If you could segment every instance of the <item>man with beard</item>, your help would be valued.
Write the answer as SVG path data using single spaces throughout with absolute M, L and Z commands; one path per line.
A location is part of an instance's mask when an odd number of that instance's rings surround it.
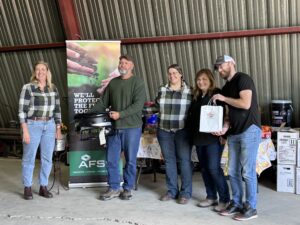
M 224 211 L 220 212 L 221 215 L 226 216 L 234 215 L 234 220 L 247 220 L 257 218 L 256 202 L 257 195 L 256 157 L 261 138 L 260 119 L 260 115 L 258 107 L 257 96 L 255 86 L 249 75 L 236 71 L 235 64 L 235 60 L 231 57 L 227 55 L 222 55 L 217 58 L 215 64 L 215 68 L 219 73 L 222 78 L 226 80 L 226 83 L 222 89 L 222 94 L 217 94 L 212 97 L 214 101 L 218 100 L 224 102 L 228 107 L 228 112 L 230 127 L 227 133 L 227 139 L 229 151 L 229 168 L 228 172 L 232 191 L 232 199 L 230 203 Z M 242 178 L 245 182 L 245 199 L 246 201 L 243 206 L 243 187 Z M 222 135 L 227 131 L 224 130 L 216 135 Z
M 108 181 L 109 187 L 107 191 L 100 195 L 100 200 L 109 200 L 113 198 L 119 197 L 124 200 L 128 200 L 132 198 L 131 190 L 134 188 L 136 172 L 136 160 L 142 129 L 142 110 L 146 97 L 144 82 L 138 77 L 133 75 L 134 62 L 131 56 L 127 55 L 122 55 L 119 59 L 119 63 L 118 70 L 121 75 L 111 80 L 97 104 L 88 113 L 96 113 L 103 112 L 108 108 L 110 108 L 109 115 L 113 122 L 114 129 L 112 133 L 107 136 L 107 161 Z M 123 177 L 124 181 L 122 189 L 121 191 L 120 183 L 122 180 L 119 171 L 119 163 L 121 152 L 123 150 L 126 162 Z

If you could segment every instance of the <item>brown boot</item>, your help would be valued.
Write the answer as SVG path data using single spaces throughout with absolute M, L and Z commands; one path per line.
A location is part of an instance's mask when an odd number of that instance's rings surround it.
M 27 200 L 32 200 L 33 199 L 32 190 L 31 192 L 31 187 L 25 187 L 24 190 L 24 199 Z
M 39 195 L 46 198 L 52 198 L 53 197 L 52 193 L 51 193 L 48 191 L 46 186 L 40 186 Z

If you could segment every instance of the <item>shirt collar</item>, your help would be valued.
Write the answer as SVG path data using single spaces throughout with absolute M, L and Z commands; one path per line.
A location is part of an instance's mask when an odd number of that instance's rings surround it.
M 35 89 L 36 90 L 37 90 L 41 91 L 38 85 L 38 82 L 37 81 L 33 81 L 32 83 Z M 45 90 L 44 91 L 48 90 L 48 86 L 46 83 Z
M 186 81 L 182 81 L 181 86 L 181 91 L 182 93 L 184 89 L 185 90 L 187 87 L 186 83 L 184 82 Z M 167 89 L 170 89 L 170 86 L 168 82 L 165 86 Z

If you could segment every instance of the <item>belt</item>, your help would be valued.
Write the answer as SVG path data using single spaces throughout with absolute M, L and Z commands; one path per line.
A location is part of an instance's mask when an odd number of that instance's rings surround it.
M 48 121 L 53 118 L 51 117 L 29 117 L 28 119 L 36 121 Z

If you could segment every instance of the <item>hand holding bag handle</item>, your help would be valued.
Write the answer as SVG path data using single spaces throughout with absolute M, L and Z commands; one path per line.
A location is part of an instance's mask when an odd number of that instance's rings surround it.
M 223 107 L 221 106 L 217 106 L 214 102 L 212 105 L 212 99 L 210 99 L 208 103 L 208 105 L 205 105 L 201 106 L 200 114 L 200 118 L 199 131 L 201 132 L 210 133 L 215 132 L 219 132 L 222 130 L 223 124 Z

